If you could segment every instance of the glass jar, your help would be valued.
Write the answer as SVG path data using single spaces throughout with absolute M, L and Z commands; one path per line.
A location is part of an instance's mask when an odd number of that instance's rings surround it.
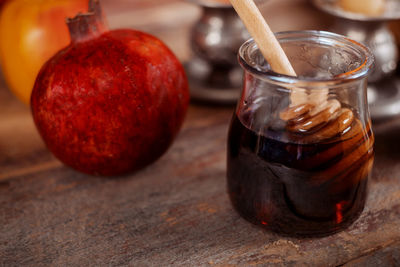
M 272 72 L 253 40 L 246 41 L 239 50 L 239 61 L 245 73 L 241 96 L 231 123 L 228 140 L 227 180 L 228 192 L 234 208 L 246 219 L 276 232 L 292 236 L 321 236 L 336 232 L 351 224 L 363 210 L 367 191 L 367 180 L 373 164 L 373 145 L 374 141 L 366 96 L 367 78 L 373 63 L 373 57 L 366 47 L 341 35 L 318 31 L 278 32 L 277 37 L 297 73 L 297 77 L 286 76 Z

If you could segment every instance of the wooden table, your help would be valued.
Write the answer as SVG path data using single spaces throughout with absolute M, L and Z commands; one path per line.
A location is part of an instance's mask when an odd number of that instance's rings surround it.
M 374 125 L 376 136 L 376 163 L 370 183 L 370 192 L 366 207 L 360 218 L 346 231 L 325 238 L 313 239 L 300 239 L 281 237 L 248 223 L 236 214 L 229 203 L 225 188 L 226 156 L 226 136 L 233 107 L 223 107 L 191 105 L 183 128 L 173 145 L 162 158 L 142 171 L 124 177 L 106 178 L 88 176 L 77 172 L 63 165 L 48 152 L 36 132 L 28 108 L 16 100 L 6 89 L 5 82 L 0 81 L 0 266 L 114 266 L 123 265 L 146 266 L 184 265 L 247 266 L 255 265 L 282 266 L 337 266 L 400 266 L 400 119 Z M 187 38 L 188 26 L 199 13 L 197 9 L 186 4 L 170 1 L 176 10 L 187 10 L 182 19 L 186 26 L 174 27 L 170 24 L 137 24 L 141 27 L 163 38 L 184 59 L 188 50 L 178 49 Z M 113 16 L 112 25 L 120 25 L 120 16 Z M 166 7 L 156 7 L 156 12 L 166 12 Z

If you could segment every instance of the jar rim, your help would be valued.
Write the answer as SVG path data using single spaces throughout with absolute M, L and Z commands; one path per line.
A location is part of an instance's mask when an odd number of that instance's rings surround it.
M 311 87 L 324 85 L 328 86 L 332 86 L 362 79 L 366 77 L 371 72 L 374 61 L 374 57 L 370 50 L 364 45 L 345 36 L 327 31 L 306 30 L 304 31 L 286 31 L 275 33 L 275 35 L 280 42 L 285 41 L 297 41 L 306 39 L 309 40 L 315 39 L 320 44 L 323 40 L 332 42 L 332 45 L 336 44 L 350 48 L 363 56 L 364 60 L 358 68 L 342 73 L 331 78 L 298 77 L 281 74 L 275 72 L 269 69 L 263 70 L 258 69 L 251 65 L 246 61 L 245 57 L 250 46 L 256 45 L 254 40 L 252 38 L 243 43 L 239 50 L 238 56 L 239 62 L 243 69 L 260 79 L 281 84 L 291 84 L 291 85 Z

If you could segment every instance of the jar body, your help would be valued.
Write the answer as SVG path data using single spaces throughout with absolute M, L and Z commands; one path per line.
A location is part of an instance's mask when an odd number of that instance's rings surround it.
M 276 232 L 293 236 L 320 236 L 339 231 L 353 222 L 363 210 L 367 192 L 367 182 L 373 161 L 373 145 L 374 139 L 370 123 L 366 94 L 366 76 L 370 67 L 370 60 L 363 61 L 363 58 L 370 55 L 368 50 L 353 51 L 355 44 L 346 43 L 345 51 L 340 51 L 337 46 L 342 41 L 341 36 L 318 32 L 294 32 L 277 35 L 300 78 L 292 79 L 262 71 L 266 64 L 252 41 L 245 42 L 240 51 L 241 64 L 245 71 L 244 83 L 241 96 L 231 123 L 228 139 L 227 183 L 229 196 L 235 209 L 246 219 Z M 369 68 L 360 73 L 361 68 Z M 345 73 L 344 79 L 339 77 Z

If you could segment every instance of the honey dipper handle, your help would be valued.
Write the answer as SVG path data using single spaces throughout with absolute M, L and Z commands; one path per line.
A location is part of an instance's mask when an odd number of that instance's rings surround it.
M 247 29 L 257 44 L 261 52 L 270 65 L 272 70 L 277 73 L 293 76 L 297 76 L 289 60 L 275 36 L 254 2 L 253 0 L 230 0 L 232 5 L 245 25 Z M 290 94 L 291 105 L 294 106 L 305 103 L 309 100 L 307 93 L 300 89 L 291 88 L 291 96 Z M 324 92 L 322 99 L 327 95 Z
M 245 25 L 247 29 L 257 44 L 261 52 L 270 65 L 272 70 L 278 73 L 293 76 L 297 76 L 284 51 L 257 7 L 253 0 L 229 0 L 234 8 Z

